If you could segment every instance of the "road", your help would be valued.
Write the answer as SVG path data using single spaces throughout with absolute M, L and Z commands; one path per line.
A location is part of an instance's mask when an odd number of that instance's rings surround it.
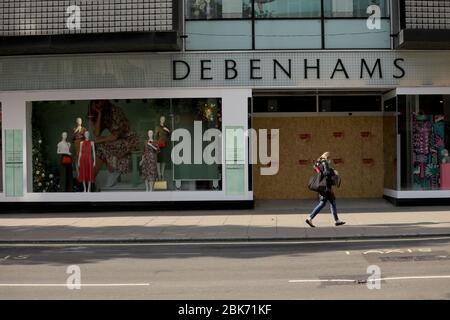
M 312 242 L 300 243 L 279 242 L 251 243 L 150 244 L 98 245 L 0 245 L 0 299 L 254 299 L 450 299 L 450 238 L 374 241 Z M 70 286 L 75 287 L 80 279 L 81 289 L 67 287 L 68 278 Z

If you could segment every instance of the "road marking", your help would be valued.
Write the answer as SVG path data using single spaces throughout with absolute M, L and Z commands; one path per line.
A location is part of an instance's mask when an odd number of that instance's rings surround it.
M 375 279 L 371 279 L 371 281 L 379 281 L 400 280 L 419 280 L 440 279 L 450 279 L 450 275 L 444 275 L 442 276 L 415 276 L 393 277 L 388 277 Z M 360 280 L 344 279 L 304 279 L 302 280 L 290 280 L 287 282 L 292 283 L 312 283 L 333 282 L 357 282 Z
M 345 254 L 350 255 L 350 252 L 348 251 L 345 252 L 347 253 Z
M 119 284 L 79 284 L 79 286 L 84 287 L 116 287 L 135 286 L 150 286 L 150 283 L 121 283 L 123 284 L 117 283 Z M 0 287 L 66 287 L 69 285 L 65 284 L 16 284 L 0 283 Z
M 347 279 L 321 279 L 323 280 L 317 279 L 307 279 L 305 280 L 289 280 L 289 283 L 308 283 L 321 282 L 319 283 L 326 282 L 357 282 L 357 280 Z

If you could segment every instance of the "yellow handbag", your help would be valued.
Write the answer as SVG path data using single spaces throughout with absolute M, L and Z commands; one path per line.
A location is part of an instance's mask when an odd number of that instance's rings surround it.
M 153 189 L 156 190 L 167 190 L 167 181 L 155 181 L 154 184 Z

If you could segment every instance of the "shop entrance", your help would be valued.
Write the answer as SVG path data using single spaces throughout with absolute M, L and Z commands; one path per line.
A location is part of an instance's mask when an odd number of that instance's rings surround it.
M 331 152 L 332 165 L 342 177 L 342 185 L 336 192 L 337 196 L 343 198 L 382 198 L 385 187 L 395 184 L 396 152 L 396 124 L 394 114 L 383 112 L 382 95 L 334 96 L 312 96 L 314 101 L 306 97 L 254 97 L 252 124 L 254 129 L 279 129 L 279 170 L 277 175 L 269 176 L 262 176 L 259 169 L 261 165 L 255 165 L 253 169 L 253 188 L 255 200 L 262 199 L 306 199 L 313 198 L 317 195 L 307 189 L 308 178 L 313 174 L 312 161 L 326 151 Z M 297 102 L 296 110 L 283 112 L 284 104 L 290 101 L 290 106 Z M 308 101 L 318 102 L 315 112 L 311 110 L 314 104 L 308 105 Z

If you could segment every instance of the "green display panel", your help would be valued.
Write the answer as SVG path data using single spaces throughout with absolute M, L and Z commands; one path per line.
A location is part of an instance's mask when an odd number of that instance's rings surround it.
M 191 164 L 174 164 L 174 180 L 220 180 L 220 172 L 218 164 L 206 164 L 202 158 L 202 164 L 194 164 L 194 144 L 195 142 L 193 138 L 190 145 L 191 153 Z M 210 142 L 202 142 L 202 150 L 204 150 Z M 194 136 L 192 132 L 192 136 Z
M 220 174 L 218 166 L 216 165 L 198 164 L 200 165 L 190 164 L 191 165 L 184 164 L 179 165 L 174 165 L 174 180 L 220 180 Z
M 239 126 L 228 126 L 225 131 L 225 157 L 226 191 L 226 195 L 242 195 L 245 191 L 245 137 L 244 128 Z
M 6 196 L 11 197 L 16 197 L 23 196 L 23 131 L 20 129 L 6 129 L 5 133 L 5 192 Z

